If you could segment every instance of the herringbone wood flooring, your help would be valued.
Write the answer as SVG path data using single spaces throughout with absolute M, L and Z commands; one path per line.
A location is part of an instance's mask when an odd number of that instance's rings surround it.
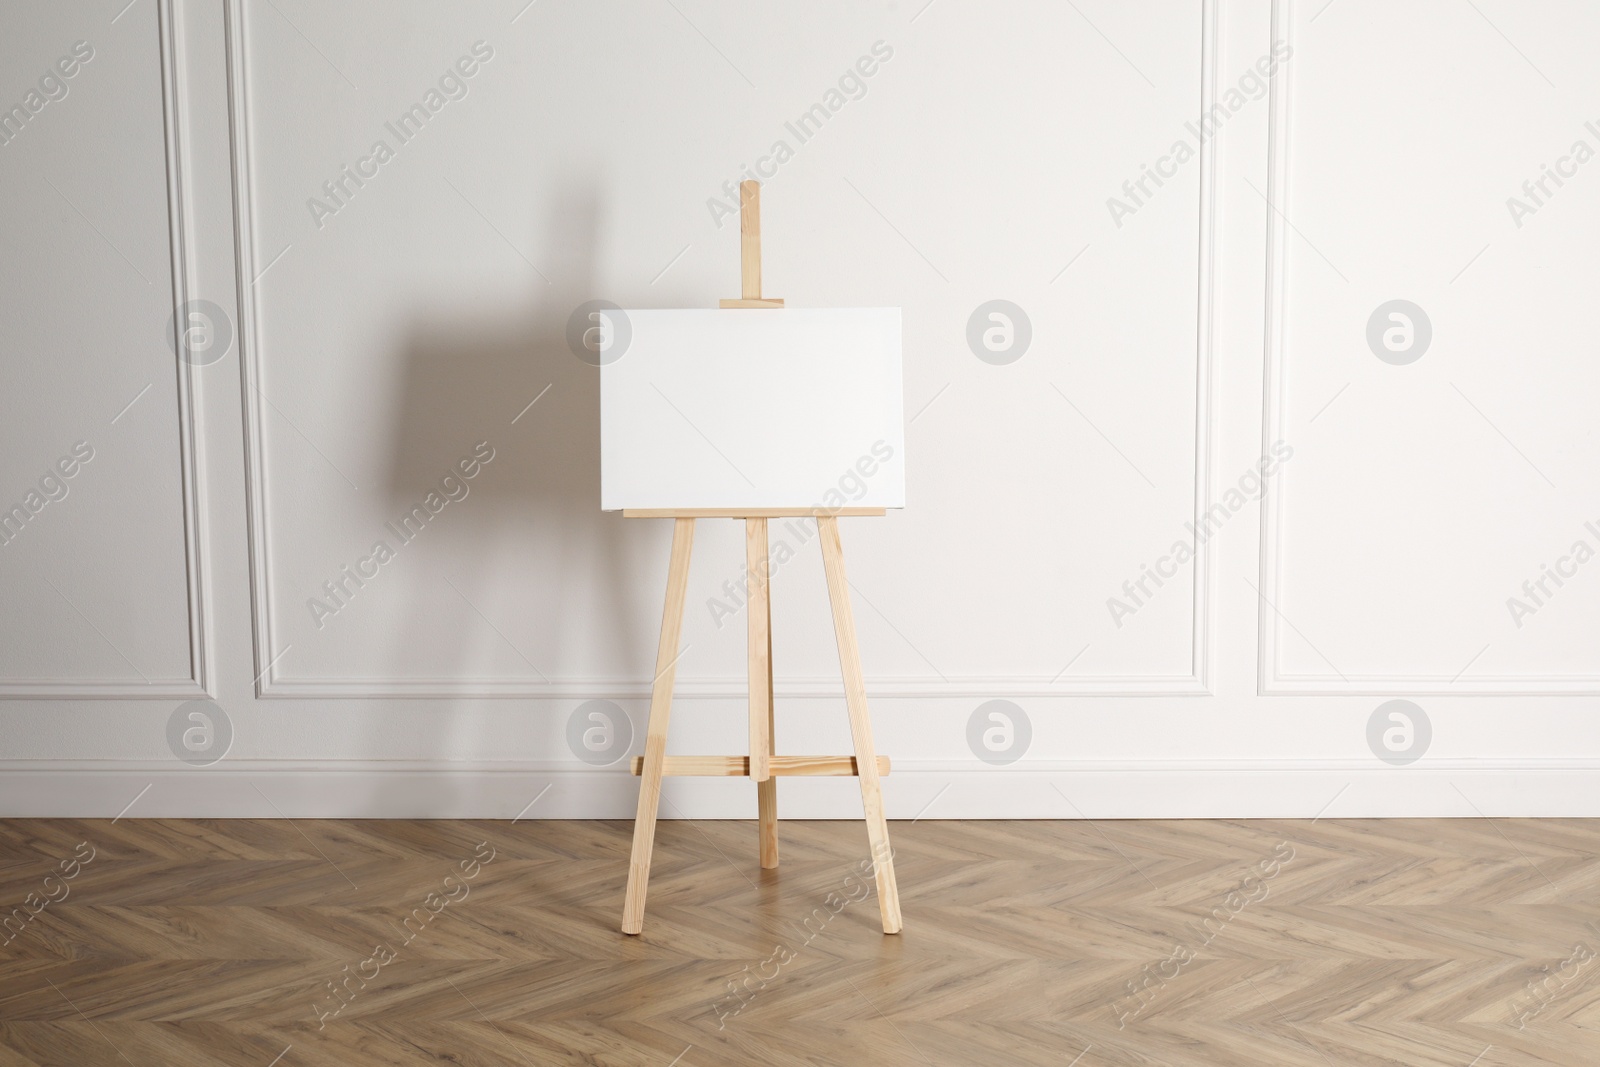
M 782 823 L 782 868 L 759 869 L 754 824 L 666 822 L 660 825 L 644 936 L 618 933 L 632 825 L 614 822 L 142 821 L 0 821 L 0 919 L 11 917 L 0 952 L 0 1067 L 396 1065 L 1006 1065 L 1298 1067 L 1382 1064 L 1440 1067 L 1600 1064 L 1600 823 L 1579 821 L 1059 822 L 925 822 L 891 825 L 906 923 L 903 935 L 881 934 L 871 883 L 850 879 L 868 849 L 860 823 Z

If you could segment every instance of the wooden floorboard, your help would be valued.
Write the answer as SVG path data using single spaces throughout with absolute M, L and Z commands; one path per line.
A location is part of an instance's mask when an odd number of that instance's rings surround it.
M 868 847 L 857 822 L 783 823 L 781 868 L 761 871 L 753 822 L 665 822 L 659 826 L 644 936 L 618 932 L 632 826 L 626 822 L 123 820 L 0 820 L 0 1023 L 0 1067 L 398 1065 L 990 1065 L 1297 1067 L 1391 1064 L 1424 1067 L 1600 1065 L 1600 820 L 1447 820 L 932 822 L 892 825 L 906 930 L 885 937 L 869 879 L 851 880 Z

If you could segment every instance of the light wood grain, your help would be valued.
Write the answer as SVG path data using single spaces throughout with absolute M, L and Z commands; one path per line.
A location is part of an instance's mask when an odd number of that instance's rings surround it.
M 694 531 L 694 518 L 676 518 L 669 562 L 668 580 L 646 740 L 622 926 L 623 933 L 639 934 L 642 930 L 669 721 L 676 662 L 678 658 Z
M 817 522 L 826 579 L 833 614 L 850 726 L 855 749 L 859 781 L 875 873 L 883 929 L 885 933 L 898 933 L 902 926 L 896 879 L 874 750 L 870 718 L 837 521 L 835 517 L 822 517 Z
M 784 300 L 776 298 L 763 298 L 762 293 L 760 199 L 760 182 L 747 180 L 740 183 L 741 279 L 741 297 L 736 299 L 723 299 L 718 303 L 721 309 L 748 309 L 783 308 Z
M 780 308 L 784 307 L 784 300 L 780 298 L 746 299 L 732 299 L 724 298 L 719 301 L 719 308 L 724 309 L 747 309 Z
M 762 298 L 760 199 L 760 184 L 752 179 L 740 182 L 741 274 L 741 299 L 748 301 L 758 301 Z
M 771 752 L 771 668 L 770 617 L 768 587 L 768 527 L 766 518 L 747 518 L 746 523 L 746 564 L 748 592 L 746 602 L 749 769 L 750 777 L 759 783 L 769 779 L 768 762 Z
M 770 776 L 856 776 L 857 762 L 855 756 L 809 756 L 773 755 L 768 757 Z M 738 777 L 748 776 L 750 763 L 748 756 L 730 755 L 692 756 L 665 756 L 663 775 L 678 776 Z M 890 775 L 892 765 L 889 757 L 880 755 L 876 759 L 879 777 Z M 630 772 L 636 776 L 641 775 L 644 761 L 642 756 L 630 760 Z
M 758 784 L 758 837 L 759 861 L 762 869 L 776 869 L 779 865 L 779 846 L 777 800 L 777 785 L 775 779 L 770 778 Z M 769 756 L 776 753 L 774 674 L 772 649 L 771 599 L 769 590 L 766 607 L 767 661 L 767 699 Z

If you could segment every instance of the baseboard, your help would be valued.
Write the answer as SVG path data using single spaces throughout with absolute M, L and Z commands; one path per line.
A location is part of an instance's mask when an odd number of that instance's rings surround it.
M 890 819 L 1001 819 L 1497 817 L 1600 817 L 1600 760 L 1425 760 L 1407 767 L 1391 767 L 1371 761 L 1026 761 L 1001 769 L 970 761 L 896 761 L 884 787 Z M 210 768 L 189 768 L 168 761 L 0 761 L 0 817 L 184 818 L 188 817 L 629 819 L 634 813 L 639 781 L 618 767 L 594 768 L 568 761 L 449 763 L 426 762 L 229 760 Z M 662 818 L 754 818 L 756 793 L 744 779 L 669 779 L 661 808 Z M 780 783 L 780 816 L 801 819 L 859 819 L 861 800 L 852 780 L 789 778 Z

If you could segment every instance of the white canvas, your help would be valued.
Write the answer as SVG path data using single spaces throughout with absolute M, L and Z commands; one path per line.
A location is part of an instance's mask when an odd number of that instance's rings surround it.
M 602 509 L 905 506 L 900 309 L 896 308 L 615 310 L 602 312 L 603 339 L 610 348 L 601 356 Z

